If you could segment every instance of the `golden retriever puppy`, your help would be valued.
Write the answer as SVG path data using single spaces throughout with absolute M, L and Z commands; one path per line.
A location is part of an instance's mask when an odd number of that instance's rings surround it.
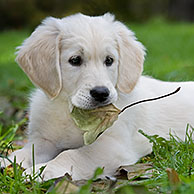
M 183 139 L 185 135 L 185 130 L 188 123 L 194 126 L 194 102 L 193 98 L 194 90 L 194 82 L 173 83 L 165 82 L 141 75 L 142 74 L 145 52 L 145 48 L 135 37 L 133 32 L 120 22 L 115 20 L 113 15 L 107 14 L 97 17 L 91 17 L 80 14 L 76 14 L 62 19 L 57 19 L 52 17 L 46 18 L 43 22 L 22 45 L 19 47 L 16 60 L 31 80 L 39 89 L 32 93 L 29 112 L 30 117 L 28 129 L 29 142 L 23 148 L 11 154 L 10 158 L 12 161 L 15 155 L 18 163 L 22 162 L 22 165 L 27 168 L 26 172 L 30 174 L 32 163 L 31 151 L 33 143 L 35 148 L 35 153 L 36 171 L 42 166 L 46 165 L 42 175 L 44 180 L 62 176 L 66 173 L 70 174 L 74 180 L 90 178 L 97 167 L 104 167 L 104 175 L 112 176 L 117 168 L 122 165 L 134 164 L 142 157 L 152 152 L 152 146 L 149 142 L 138 130 L 142 129 L 145 133 L 150 135 L 157 134 L 168 139 L 169 130 L 171 129 L 173 133 Z M 174 91 L 178 86 L 182 86 L 180 92 L 170 97 L 160 100 L 148 103 L 144 103 L 127 110 L 119 116 L 119 119 L 108 129 L 92 144 L 85 146 L 83 142 L 83 133 L 74 123 L 70 115 L 73 106 L 85 109 L 92 109 L 113 103 L 116 107 L 121 108 L 133 102 L 144 99 L 159 96 Z M 2 165 L 7 165 L 9 161 L 1 161 Z

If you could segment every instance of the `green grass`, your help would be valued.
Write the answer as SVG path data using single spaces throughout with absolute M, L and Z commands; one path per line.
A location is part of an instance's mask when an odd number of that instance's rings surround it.
M 188 125 L 184 141 L 170 134 L 170 139 L 167 140 L 157 135 L 149 136 L 140 131 L 145 136 L 153 143 L 153 153 L 143 158 L 140 163 L 153 163 L 152 176 L 147 178 L 140 178 L 141 173 L 134 178 L 128 180 L 124 177 L 118 179 L 117 182 L 107 180 L 101 182 L 97 179 L 98 175 L 102 174 L 103 170 L 99 168 L 94 174 L 93 178 L 83 183 L 73 182 L 65 176 L 63 179 L 56 182 L 54 179 L 42 183 L 36 182 L 35 178 L 41 175 L 41 173 L 38 174 L 22 176 L 23 170 L 20 166 L 16 165 L 15 161 L 13 161 L 13 168 L 6 168 L 0 175 L 0 193 L 8 193 L 12 194 L 25 193 L 49 193 L 47 192 L 55 194 L 60 192 L 65 194 L 69 184 L 76 185 L 76 194 L 103 193 L 139 193 L 143 194 L 150 193 L 165 193 L 188 194 L 192 193 L 194 190 L 194 143 L 192 139 L 194 129 Z M 10 149 L 10 144 L 14 139 L 17 129 L 24 123 L 22 122 L 19 124 L 15 124 L 11 127 L 9 129 L 6 134 L 2 134 L 0 129 L 0 156 L 4 157 L 8 149 Z M 171 169 L 175 170 L 176 174 L 170 174 L 179 180 L 174 182 L 168 178 L 167 169 Z M 65 187 L 59 187 L 65 183 Z M 15 149 L 13 144 L 11 149 Z
M 26 108 L 29 92 L 29 90 L 33 87 L 31 83 L 27 77 L 15 62 L 15 55 L 16 47 L 19 46 L 26 37 L 29 36 L 29 32 L 25 31 L 9 31 L 5 32 L 0 32 L 0 88 L 0 111 L 4 111 L 5 113 L 2 117 L 1 115 L 0 122 L 2 122 L 5 126 L 10 125 L 13 120 L 18 121 L 20 120 L 21 116 L 18 117 L 17 114 Z
M 155 20 L 146 24 L 136 25 L 130 25 L 132 30 L 135 31 L 138 38 L 145 46 L 147 49 L 147 56 L 145 62 L 145 69 L 144 73 L 152 76 L 156 78 L 169 81 L 173 81 L 194 80 L 194 57 L 193 53 L 194 49 L 194 24 L 180 23 L 165 23 L 161 20 Z
M 143 180 L 139 175 L 131 180 L 120 180 L 116 183 L 109 181 L 102 184 L 92 180 L 92 179 L 78 187 L 80 193 L 91 193 L 91 189 L 107 193 L 113 192 L 114 193 L 168 193 L 193 193 L 194 189 L 194 144 L 192 140 L 192 129 L 190 126 L 191 132 L 187 131 L 187 135 L 185 141 L 177 140 L 177 138 L 172 136 L 169 141 L 157 136 L 148 136 L 144 134 L 154 145 L 152 154 L 142 159 L 140 162 L 146 162 L 153 163 L 153 168 L 152 177 Z M 170 23 L 157 19 L 144 24 L 129 24 L 130 28 L 135 32 L 139 40 L 144 44 L 147 49 L 147 54 L 144 69 L 144 73 L 163 80 L 174 81 L 194 80 L 194 57 L 193 53 L 194 49 L 194 24 L 180 23 Z M 13 121 L 17 120 L 17 113 L 21 110 L 25 110 L 27 105 L 27 101 L 29 90 L 34 87 L 23 72 L 14 61 L 15 57 L 15 48 L 20 45 L 25 38 L 29 36 L 29 31 L 14 31 L 0 32 L 0 111 L 2 111 L 3 104 L 1 104 L 2 97 L 8 99 L 7 101 L 13 110 L 13 114 L 8 114 L 7 109 L 0 116 L 0 154 L 5 155 L 9 149 L 18 149 L 18 147 L 9 143 L 16 139 L 21 139 L 20 133 L 23 127 L 23 120 L 15 125 Z M 31 180 L 30 184 L 25 181 L 27 177 L 22 177 L 22 170 L 14 164 L 11 172 L 6 172 L 0 173 L 0 193 L 58 193 L 56 189 L 56 182 L 53 180 L 43 183 L 37 183 L 33 177 L 29 177 Z M 174 169 L 178 174 L 179 180 L 177 184 L 170 181 L 166 170 L 167 168 Z M 101 174 L 100 170 L 95 173 Z M 106 187 L 102 188 L 105 183 Z
M 1 41 L 0 48 L 0 79 L 1 83 L 0 86 L 0 90 L 5 92 L 5 94 L 9 94 L 13 92 L 13 88 L 19 89 L 18 92 L 20 92 L 20 88 L 24 88 L 31 87 L 30 81 L 27 78 L 22 71 L 15 62 L 15 55 L 16 47 L 20 45 L 21 45 L 22 41 L 30 34 L 26 31 L 10 31 L 6 32 L 1 32 L 0 35 L 0 43 Z
M 194 130 L 191 126 L 188 125 L 186 131 L 185 141 L 180 140 L 178 137 L 170 135 L 170 141 L 156 135 L 152 136 L 145 135 L 141 130 L 140 132 L 148 138 L 153 145 L 153 152 L 150 157 L 154 165 L 155 172 L 153 178 L 148 180 L 145 184 L 150 188 L 157 188 L 157 186 L 162 186 L 158 188 L 158 192 L 166 192 L 173 191 L 177 193 L 189 193 L 194 191 L 194 181 L 193 183 L 194 177 L 194 143 L 192 139 Z M 173 169 L 177 172 L 180 180 L 177 185 L 169 180 L 168 179 L 166 170 L 169 168 Z

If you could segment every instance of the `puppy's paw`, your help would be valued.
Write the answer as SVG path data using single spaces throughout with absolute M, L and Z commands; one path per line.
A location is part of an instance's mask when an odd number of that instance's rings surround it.
M 14 162 L 15 159 L 16 163 L 20 165 L 24 168 L 29 168 L 32 164 L 30 155 L 27 151 L 26 153 L 26 150 L 20 149 L 22 150 L 18 150 L 14 152 L 7 158 L 0 158 L 0 167 L 3 168 L 7 167 L 8 166 Z
M 35 167 L 35 169 L 32 168 L 34 167 L 29 168 L 24 171 L 24 175 L 32 175 L 30 176 L 35 177 L 36 181 L 43 182 L 41 181 L 45 181 L 55 178 L 62 177 L 66 172 L 65 170 L 60 168 L 56 165 L 55 165 L 50 162 L 46 163 L 37 164 Z
M 11 163 L 11 161 L 6 158 L 0 158 L 0 168 L 4 168 L 10 165 Z

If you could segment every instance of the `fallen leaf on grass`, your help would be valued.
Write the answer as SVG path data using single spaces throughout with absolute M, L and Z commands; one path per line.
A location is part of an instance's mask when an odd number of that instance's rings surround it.
M 49 193 L 53 191 L 58 194 L 69 193 L 76 193 L 79 189 L 79 188 L 71 179 L 71 177 L 67 172 L 63 177 L 57 178 L 52 186 L 48 189 L 47 193 Z
M 115 175 L 120 178 L 128 178 L 126 179 L 131 180 L 138 177 L 145 178 L 151 178 L 152 174 L 153 167 L 152 164 L 146 163 L 141 163 L 139 164 L 123 166 L 119 167 L 119 168 L 116 173 Z
M 2 168 L 4 170 L 2 172 L 4 173 L 5 171 L 5 174 L 12 178 L 14 177 L 14 172 L 15 174 L 14 170 L 15 172 L 14 166 L 11 164 L 7 166 L 8 167 Z M 17 171 L 22 171 L 23 173 L 24 169 L 24 168 L 17 164 L 16 165 L 15 167 Z
M 169 184 L 174 188 L 172 189 L 176 189 L 181 183 L 178 173 L 172 168 L 167 168 L 166 171 L 168 176 Z
M 12 164 L 11 164 L 5 168 L 4 168 L 3 172 L 4 170 L 5 174 L 12 178 L 14 177 L 14 170 Z
M 114 187 L 118 179 L 114 178 L 98 179 L 94 180 L 90 179 L 91 180 L 83 180 L 73 181 L 71 176 L 67 173 L 62 177 L 58 178 L 57 178 L 52 186 L 49 188 L 48 193 L 54 191 L 58 194 L 63 193 L 75 193 L 79 190 L 80 193 L 84 193 L 84 192 L 88 193 L 88 191 L 95 192 L 101 192 L 106 191 L 109 193 L 110 193 L 109 191 Z
M 72 181 L 71 177 L 70 175 L 66 173 L 64 177 L 57 178 L 53 185 L 51 186 L 47 192 L 48 193 L 55 191 L 55 192 L 60 194 L 65 193 L 75 193 L 78 191 L 81 193 L 89 193 L 87 192 L 96 193 L 122 193 L 129 190 L 133 193 L 140 193 L 144 194 L 149 193 L 145 187 L 146 186 L 141 185 L 137 185 L 131 184 L 132 182 L 127 181 L 129 180 L 124 180 L 118 179 L 114 177 L 106 177 L 106 179 L 86 180 Z M 146 169 L 152 168 L 152 165 L 148 164 L 138 164 L 135 170 L 144 169 L 147 173 Z M 132 165 L 128 168 L 131 169 L 133 165 Z M 123 167 L 125 168 L 125 169 L 129 167 L 127 166 Z M 132 171 L 134 170 L 129 170 Z
M 56 188 L 55 190 L 57 194 L 70 193 L 74 193 L 78 191 L 79 189 L 80 188 L 76 186 L 76 185 L 69 181 L 65 180 L 63 180 L 56 184 Z

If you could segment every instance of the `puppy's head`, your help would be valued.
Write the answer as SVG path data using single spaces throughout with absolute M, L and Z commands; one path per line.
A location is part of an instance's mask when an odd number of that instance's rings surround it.
M 76 14 L 62 19 L 48 18 L 35 30 L 29 38 L 24 41 L 23 45 L 19 48 L 16 60 L 29 77 L 33 83 L 44 91 L 49 98 L 53 99 L 58 96 L 71 99 L 71 103 L 76 106 L 85 109 L 91 109 L 113 103 L 117 100 L 117 89 L 124 93 L 130 93 L 136 84 L 142 72 L 144 59 L 144 48 L 141 43 L 137 41 L 134 35 L 126 26 L 119 22 L 114 20 L 114 16 L 108 14 L 98 17 L 91 17 L 80 14 Z

